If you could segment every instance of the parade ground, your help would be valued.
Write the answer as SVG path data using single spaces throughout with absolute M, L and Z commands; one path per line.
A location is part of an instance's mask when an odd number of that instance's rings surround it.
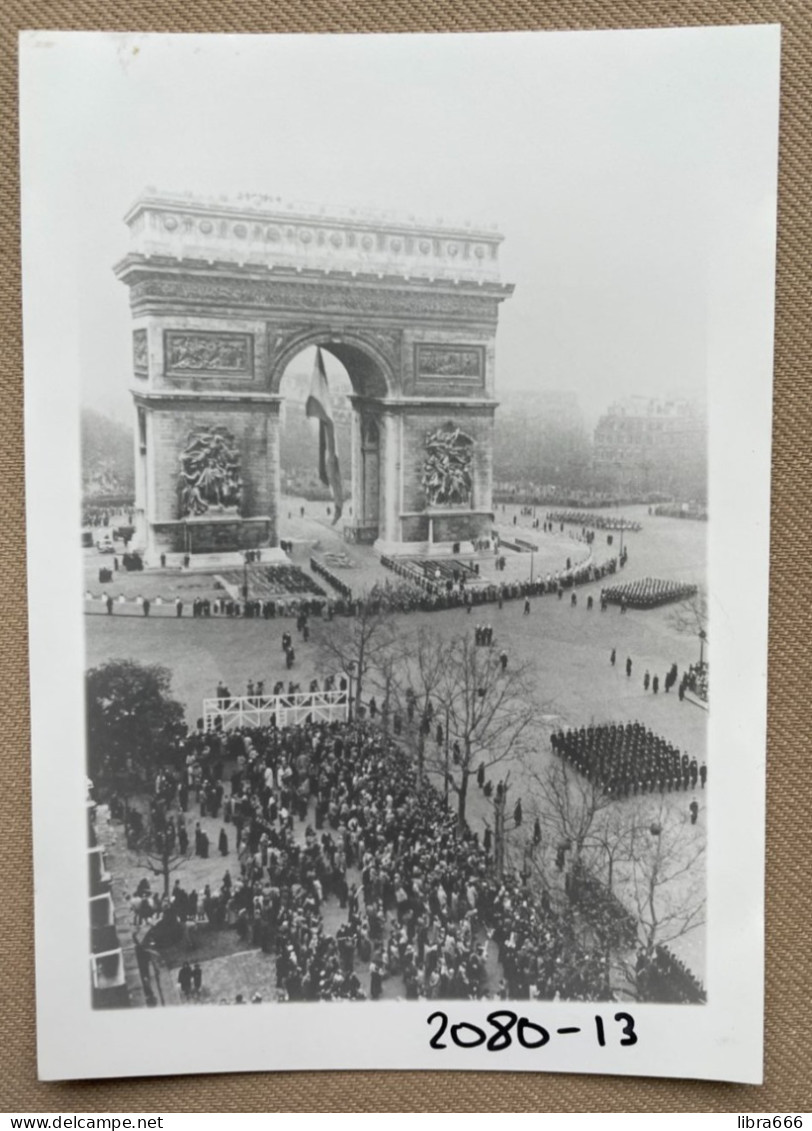
M 520 795 L 526 812 L 523 827 L 508 838 L 508 855 L 519 862 L 541 802 L 533 784 L 551 759 L 550 731 L 601 723 L 639 721 L 700 762 L 709 762 L 706 739 L 707 710 L 694 700 L 643 689 L 644 672 L 663 677 L 674 662 L 681 671 L 699 659 L 699 638 L 677 625 L 672 604 L 649 610 L 599 608 L 600 581 L 577 587 L 577 605 L 551 594 L 533 598 L 527 614 L 522 600 L 440 611 L 397 614 L 398 634 L 405 644 L 424 625 L 446 638 L 473 632 L 476 624 L 492 625 L 495 647 L 508 653 L 508 664 L 528 666 L 544 713 L 536 752 L 529 765 L 504 763 L 494 768 L 494 777 L 511 773 L 510 807 Z M 267 690 L 279 679 L 297 681 L 305 690 L 311 678 L 328 676 L 319 648 L 332 623 L 313 617 L 308 642 L 301 639 L 290 616 L 267 620 L 215 617 L 138 616 L 134 609 L 127 615 L 86 615 L 87 668 L 120 658 L 166 666 L 172 673 L 172 694 L 183 704 L 191 727 L 202 714 L 202 699 L 212 697 L 222 681 L 233 695 L 245 694 L 248 681 L 263 680 Z M 618 513 L 642 524 L 642 530 L 623 534 L 630 559 L 618 580 L 632 581 L 646 576 L 703 584 L 705 573 L 707 523 L 649 516 L 645 507 L 629 507 Z M 208 1000 L 233 1000 L 236 993 L 258 993 L 265 1001 L 273 997 L 273 962 L 234 937 L 233 954 L 199 952 Z M 686 852 L 704 844 L 707 793 L 699 790 L 617 802 L 655 813 L 661 804 L 684 820 Z M 561 532 L 556 524 L 554 535 L 531 531 L 539 547 L 533 565 L 543 573 L 564 567 L 566 556 L 576 561 L 587 551 L 573 527 Z M 228 858 L 190 859 L 180 878 L 186 887 L 220 884 L 226 867 L 237 874 L 240 866 L 232 847 Z M 315 532 L 320 550 L 339 549 L 338 537 L 325 518 L 298 515 L 290 523 L 304 546 Z M 671 950 L 702 978 L 704 967 L 704 927 L 675 940 Z M 356 588 L 386 580 L 370 549 L 353 547 L 351 560 L 362 563 L 347 570 Z M 472 782 L 468 811 L 469 825 L 481 834 L 493 820 L 493 805 Z M 517 508 L 498 509 L 497 523 L 507 538 L 512 530 L 530 539 L 532 518 Z M 529 554 L 507 553 L 510 580 L 529 576 Z M 118 845 L 116 868 L 133 891 L 140 875 Z M 285 631 L 294 633 L 296 652 L 295 668 L 287 670 L 281 640 Z M 123 583 L 166 584 L 166 572 L 124 576 Z M 607 531 L 597 530 L 592 548 L 599 560 L 607 555 Z M 326 928 L 335 929 L 344 913 L 329 903 L 324 908 Z M 700 816 L 695 827 L 688 823 L 688 804 L 696 796 Z M 385 996 L 399 996 L 401 989 L 396 978 L 384 988 Z M 489 555 L 482 556 L 481 573 L 488 578 L 493 568 Z M 205 818 L 214 845 L 221 823 Z M 194 573 L 183 574 L 188 585 L 198 584 Z M 489 978 L 497 979 L 495 963 L 489 962 Z M 304 837 L 305 822 L 296 822 L 298 836 Z M 91 570 L 100 557 L 93 554 L 87 566 Z M 632 660 L 632 674 L 626 675 L 626 659 Z
M 601 582 L 578 587 L 578 604 L 571 606 L 568 592 L 561 602 L 550 594 L 532 599 L 530 615 L 525 617 L 521 600 L 475 607 L 470 615 L 462 608 L 427 613 L 415 612 L 399 617 L 399 632 L 414 633 L 423 624 L 446 637 L 472 631 L 475 623 L 492 624 L 495 645 L 536 670 L 542 697 L 563 726 L 636 718 L 705 759 L 705 712 L 695 706 L 644 692 L 642 681 L 645 670 L 662 675 L 675 661 L 681 670 L 699 659 L 699 639 L 675 626 L 672 606 L 621 613 L 615 605 L 602 613 L 597 605 Z M 179 625 L 174 617 L 123 615 L 85 617 L 88 668 L 120 658 L 165 665 L 173 674 L 173 694 L 184 706 L 192 725 L 221 680 L 235 695 L 244 694 L 248 681 L 264 680 L 267 689 L 280 678 L 305 683 L 328 674 L 319 662 L 320 641 L 330 624 L 313 618 L 309 643 L 297 636 L 295 670 L 287 672 L 280 638 L 293 627 L 290 618 L 263 620 L 217 617 L 184 619 Z M 644 525 L 641 531 L 624 535 L 629 560 L 618 580 L 630 581 L 647 576 L 702 584 L 704 580 L 707 524 L 648 516 L 645 507 L 629 507 L 620 512 Z M 578 545 L 568 538 L 549 546 L 536 575 L 564 566 L 567 549 L 574 555 Z M 530 554 L 507 553 L 506 580 L 529 576 Z M 159 576 L 168 595 L 172 593 L 164 572 L 124 575 L 125 582 L 143 590 Z M 369 584 L 393 577 L 377 565 L 366 569 Z M 508 508 L 498 514 L 507 530 L 518 508 Z M 482 576 L 489 576 L 492 556 L 482 555 Z M 360 580 L 354 569 L 340 576 L 354 585 Z M 634 661 L 632 678 L 626 678 L 624 664 L 628 656 Z M 619 659 L 614 670 L 608 660 L 613 648 Z M 355 555 L 371 557 L 371 551 L 352 547 Z M 200 581 L 195 574 L 186 574 L 190 586 Z M 590 593 L 596 598 L 592 611 L 586 608 Z M 327 524 L 321 532 L 325 543 L 331 535 Z M 533 530 L 543 549 L 546 536 Z M 596 541 L 606 539 L 605 532 L 596 531 Z

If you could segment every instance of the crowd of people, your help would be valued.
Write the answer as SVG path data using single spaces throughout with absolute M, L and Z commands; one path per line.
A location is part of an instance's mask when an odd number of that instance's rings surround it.
M 625 549 L 621 556 L 614 556 L 599 564 L 591 561 L 578 565 L 568 564 L 565 569 L 539 576 L 533 580 L 480 584 L 475 587 L 468 584 L 452 584 L 451 588 L 438 586 L 428 578 L 412 576 L 397 559 L 381 558 L 382 563 L 404 578 L 408 578 L 407 584 L 416 586 L 422 590 L 422 594 L 417 594 L 411 604 L 411 608 L 427 611 L 464 606 L 468 607 L 517 599 L 522 599 L 554 593 L 561 597 L 564 591 L 580 585 L 591 583 L 612 575 L 627 562 L 628 555 Z
M 658 607 L 671 602 L 685 600 L 697 593 L 697 585 L 688 583 L 647 577 L 638 580 L 605 588 L 601 591 L 602 601 L 620 606 L 622 611 L 626 608 L 647 609 Z
M 666 501 L 666 496 L 657 493 L 613 492 L 602 492 L 591 490 L 564 489 L 556 485 L 538 486 L 531 484 L 496 484 L 494 492 L 494 503 L 501 504 L 503 511 L 506 505 L 525 505 L 529 507 L 550 506 L 572 508 L 605 508 L 624 505 L 651 504 Z
M 473 575 L 467 570 L 455 581 L 449 576 L 443 584 L 415 570 L 411 564 L 382 556 L 381 562 L 396 574 L 398 579 L 375 583 L 360 597 L 355 597 L 347 585 L 345 594 L 332 599 L 325 597 L 238 600 L 227 596 L 218 598 L 202 597 L 187 603 L 181 598 L 112 596 L 104 592 L 97 598 L 90 590 L 84 595 L 92 610 L 96 602 L 111 615 L 118 609 L 135 604 L 143 615 L 239 618 L 246 619 L 271 619 L 288 616 L 319 616 L 323 618 L 358 615 L 361 611 L 403 613 L 418 611 L 429 612 L 463 607 L 470 611 L 473 607 L 513 600 L 527 600 L 532 597 L 555 593 L 560 599 L 565 591 L 612 576 L 627 562 L 628 554 L 624 552 L 597 565 L 593 560 L 574 566 L 570 560 L 563 570 L 527 580 L 471 585 L 464 580 Z M 608 603 L 602 600 L 602 609 Z
M 582 511 L 565 510 L 548 512 L 546 518 L 549 523 L 558 523 L 562 530 L 564 524 L 575 525 L 585 528 L 590 527 L 602 530 L 639 532 L 642 528 L 641 523 L 621 517 L 607 516 Z
M 554 732 L 551 738 L 552 749 L 559 756 L 565 759 L 581 774 L 611 797 L 618 798 L 647 793 L 695 789 L 698 784 L 705 788 L 708 767 L 638 722 L 594 725 Z
M 408 566 L 412 567 L 414 575 L 426 578 L 431 581 L 437 586 L 444 587 L 449 590 L 455 586 L 462 586 L 478 577 L 480 573 L 480 566 L 478 562 L 470 562 L 454 558 L 450 559 L 436 559 L 412 558 L 401 560 Z
M 223 821 L 226 853 L 233 846 L 237 861 L 218 884 L 191 894 L 177 881 L 171 895 L 152 904 L 148 942 L 158 946 L 182 937 L 191 922 L 236 930 L 243 939 L 275 957 L 277 997 L 289 1001 L 378 999 L 385 994 L 388 979 L 398 979 L 394 992 L 409 999 L 481 998 L 595 1000 L 609 996 L 604 948 L 586 944 L 571 905 L 556 911 L 547 894 L 536 900 L 525 874 L 495 875 L 491 847 L 457 822 L 434 787 L 418 783 L 411 759 L 376 726 L 357 723 L 256 729 L 231 734 L 197 733 L 185 740 L 156 781 L 153 807 L 185 824 L 182 811 L 196 803 Z M 334 934 L 326 930 L 322 914 L 326 900 L 337 901 L 347 916 Z M 235 765 L 229 793 L 219 789 L 225 765 Z M 303 840 L 294 833 L 296 819 L 307 824 Z
M 684 674 L 680 686 L 680 698 L 684 697 L 685 691 L 689 690 L 700 699 L 707 703 L 709 699 L 709 666 L 707 662 L 703 661 L 690 665 Z
M 82 526 L 86 528 L 106 528 L 110 526 L 112 520 L 123 515 L 122 509 L 92 504 L 84 504 L 82 510 Z M 133 525 L 133 513 L 129 510 L 126 514 L 126 520 L 128 527 Z
M 675 956 L 667 946 L 657 945 L 650 956 L 644 950 L 638 951 L 635 973 L 637 996 L 640 1001 L 660 1002 L 665 1001 L 688 1004 L 697 1004 L 706 1002 L 705 989 L 690 969 Z
M 335 574 L 326 564 L 311 556 L 310 561 L 310 568 L 316 575 L 322 577 L 335 590 L 345 599 L 352 600 L 352 588 L 344 581 Z
M 671 689 L 677 682 L 679 677 L 677 664 L 673 663 L 665 675 L 663 681 L 663 686 L 665 693 L 669 693 Z M 647 668 L 643 678 L 643 689 L 647 692 L 651 689 L 652 693 L 656 695 L 659 691 L 660 687 L 660 683 L 659 676 L 655 674 L 653 677 Z M 685 675 L 680 685 L 679 696 L 681 702 L 684 697 L 684 689 Z M 614 661 L 610 655 L 610 661 L 614 666 Z
M 568 893 L 597 934 L 611 948 L 629 949 L 637 944 L 637 925 L 632 915 L 613 892 L 590 873 L 581 861 L 575 861 L 568 875 Z
M 300 683 L 291 680 L 286 684 L 284 680 L 278 680 L 274 683 L 270 695 L 266 694 L 265 680 L 248 679 L 244 698 L 250 699 L 255 706 L 271 705 L 271 700 L 281 697 L 286 698 L 298 695 L 316 695 L 338 691 L 346 694 L 348 690 L 348 682 L 346 676 L 336 676 L 330 675 L 321 680 L 315 677 L 310 680 L 307 692 L 303 692 Z M 227 685 L 220 681 L 217 685 L 215 697 L 222 706 L 222 710 L 228 710 L 236 699 Z M 283 650 L 287 651 L 291 646 L 290 634 L 286 634 L 288 640 L 283 640 Z M 221 728 L 222 721 L 215 719 L 214 726 L 217 731 Z
M 238 591 L 242 591 L 246 581 L 253 596 L 262 598 L 309 597 L 325 598 L 324 592 L 306 572 L 293 564 L 275 563 L 251 571 L 247 580 L 243 570 L 223 569 L 220 575 L 226 583 Z
M 691 519 L 701 521 L 708 521 L 708 508 L 698 504 L 681 504 L 671 503 L 657 505 L 649 508 L 649 513 L 658 516 L 671 517 L 681 519 Z

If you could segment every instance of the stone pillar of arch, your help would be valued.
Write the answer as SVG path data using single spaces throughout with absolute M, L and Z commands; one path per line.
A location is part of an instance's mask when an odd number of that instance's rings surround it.
M 403 541 L 401 526 L 402 496 L 401 474 L 402 464 L 402 437 L 401 422 L 396 414 L 385 409 L 379 419 L 379 455 L 382 495 L 379 507 L 379 529 L 376 544 L 382 551 L 397 552 Z

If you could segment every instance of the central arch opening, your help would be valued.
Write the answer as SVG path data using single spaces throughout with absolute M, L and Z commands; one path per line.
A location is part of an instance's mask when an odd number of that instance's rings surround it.
M 339 540 L 372 544 L 378 537 L 385 505 L 381 455 L 382 436 L 381 401 L 387 397 L 387 382 L 379 364 L 359 347 L 342 341 L 324 340 L 304 346 L 285 362 L 276 390 L 283 400 L 280 410 L 279 445 L 279 537 L 284 542 Z M 308 397 L 319 396 L 318 351 L 327 386 L 325 410 L 332 421 L 341 487 L 338 501 L 335 496 L 335 483 L 324 482 L 320 472 L 320 420 L 307 414 Z

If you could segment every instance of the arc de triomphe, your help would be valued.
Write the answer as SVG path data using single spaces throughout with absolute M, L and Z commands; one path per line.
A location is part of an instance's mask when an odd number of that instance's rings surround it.
M 338 215 L 256 197 L 227 201 L 147 192 L 126 214 L 132 246 L 114 272 L 129 288 L 133 325 L 133 393 L 136 415 L 136 542 L 150 561 L 162 552 L 236 550 L 278 544 L 280 384 L 287 365 L 305 348 L 317 345 L 343 362 L 353 386 L 351 515 L 344 516 L 345 537 L 372 542 L 384 553 L 423 551 L 441 543 L 463 543 L 489 533 L 492 516 L 492 462 L 496 333 L 499 305 L 514 289 L 500 281 L 498 253 L 503 236 L 492 230 L 395 220 L 359 212 Z

